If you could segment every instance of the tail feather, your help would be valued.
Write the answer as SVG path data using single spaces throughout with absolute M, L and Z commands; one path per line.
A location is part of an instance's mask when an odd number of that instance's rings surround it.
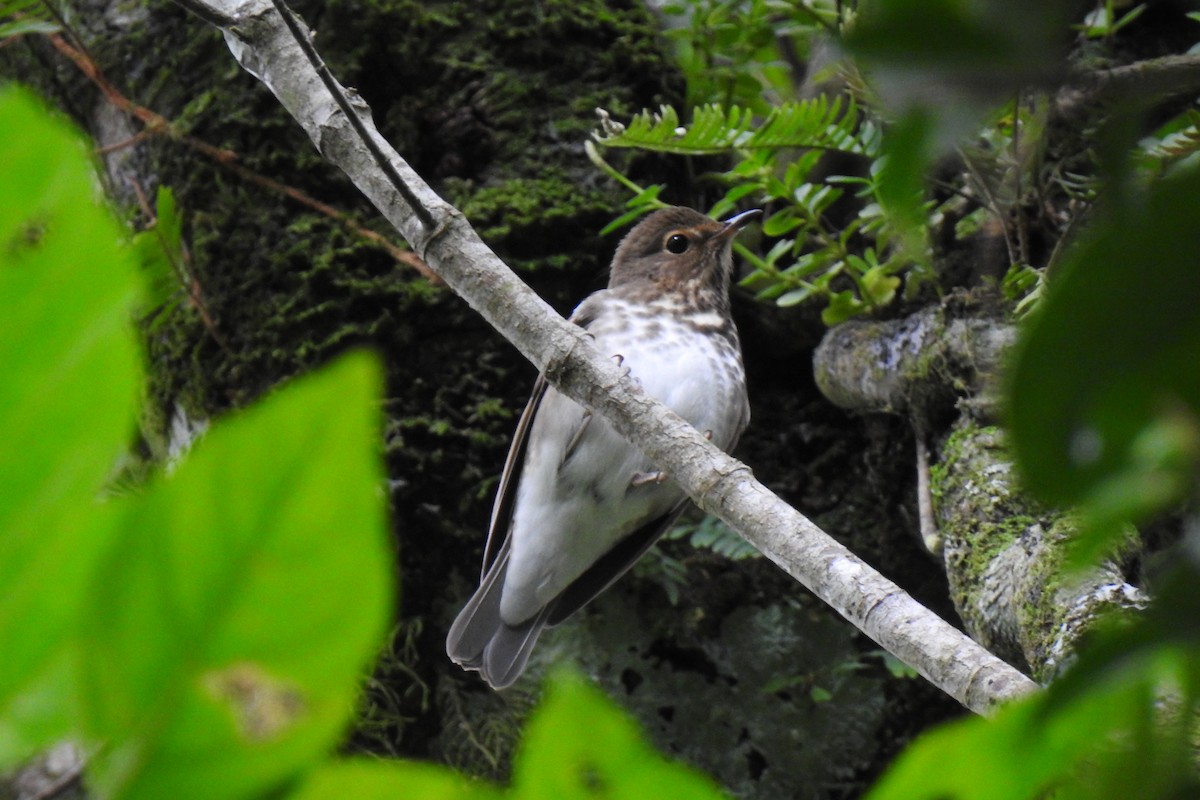
M 531 652 L 549 617 L 550 608 L 544 608 L 535 616 L 515 626 L 505 623 L 500 614 L 500 602 L 508 559 L 508 553 L 506 548 L 492 565 L 478 589 L 457 617 L 447 636 L 447 652 L 450 658 L 465 669 L 479 671 L 482 677 L 495 689 L 505 688 L 515 682 L 525 669 Z

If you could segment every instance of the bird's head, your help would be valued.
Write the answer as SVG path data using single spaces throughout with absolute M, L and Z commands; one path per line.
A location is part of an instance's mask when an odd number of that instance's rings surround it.
M 722 222 L 714 220 L 690 208 L 671 207 L 653 212 L 632 229 L 618 246 L 612 265 L 609 288 L 635 294 L 643 291 L 659 295 L 673 293 L 715 293 L 719 299 L 725 296 L 732 269 L 731 244 L 737 233 L 761 212 L 757 210 L 744 212 Z

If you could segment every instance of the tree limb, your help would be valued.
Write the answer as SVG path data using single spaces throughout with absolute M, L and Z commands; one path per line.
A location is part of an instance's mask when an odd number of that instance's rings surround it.
M 461 213 L 438 197 L 374 128 L 367 105 L 350 93 L 353 125 L 341 109 L 327 86 L 269 0 L 187 0 L 186 7 L 202 6 L 209 20 L 232 20 L 220 26 L 235 58 L 273 92 L 328 160 L 340 167 L 439 275 L 564 393 L 607 417 L 616 429 L 671 475 L 701 508 L 720 517 L 766 555 L 876 641 L 972 710 L 984 714 L 997 704 L 1037 688 L 1031 680 L 932 613 L 752 478 L 749 468 L 716 448 L 682 419 L 648 395 L 593 345 L 579 328 L 566 322 L 516 277 L 478 237 Z M 384 154 L 389 170 L 380 169 L 371 150 Z
M 1102 615 L 1115 609 L 1137 610 L 1147 603 L 1143 592 L 1127 583 L 1111 562 L 1081 575 L 1064 575 L 1063 560 L 1077 521 L 1068 514 L 1036 505 L 1020 491 L 1002 433 L 975 418 L 993 416 L 988 396 L 999 365 L 1015 338 L 1011 325 L 980 315 L 980 309 L 960 309 L 953 298 L 941 305 L 928 307 L 897 321 L 847 323 L 827 332 L 814 358 L 818 385 L 830 400 L 845 408 L 868 412 L 891 412 L 907 417 L 916 429 L 919 444 L 936 421 L 957 413 L 949 433 L 936 440 L 937 470 L 926 480 L 938 501 L 930 527 L 939 531 L 952 600 L 967 630 L 975 639 L 1014 664 L 1027 665 L 1039 679 L 1053 679 L 1081 635 Z

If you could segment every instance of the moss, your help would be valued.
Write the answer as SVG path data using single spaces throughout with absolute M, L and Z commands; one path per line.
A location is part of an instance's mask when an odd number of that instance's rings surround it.
M 1059 659 L 1049 659 L 1061 626 L 1063 611 L 1059 602 L 1059 592 L 1064 580 L 1065 541 L 1077 527 L 1077 520 L 1065 514 L 1045 532 L 1043 539 L 1046 544 L 1030 568 L 1027 589 L 1018 600 L 1017 613 L 1022 634 L 1022 646 L 1034 668 L 1032 677 L 1040 683 L 1050 679 Z
M 997 602 L 1007 603 L 1008 599 L 995 596 L 997 589 L 996 558 L 1040 522 L 1040 511 L 1032 507 L 1015 491 L 1001 433 L 997 428 L 977 425 L 964 417 L 942 446 L 942 463 L 931 471 L 932 492 L 938 498 L 939 522 L 945 546 L 946 564 L 952 599 L 969 632 L 983 644 L 997 651 L 1002 656 L 1019 663 L 1025 658 L 1019 646 L 1017 632 L 996 620 L 1001 617 L 1011 617 L 1007 609 L 995 607 Z
M 403 576 L 403 668 L 388 669 L 397 682 L 410 674 L 414 687 L 434 687 L 450 669 L 442 647 L 446 616 L 476 572 L 493 482 L 531 381 L 532 369 L 449 290 L 432 285 L 337 223 L 225 170 L 184 143 L 157 136 L 131 149 L 130 165 L 144 191 L 152 194 L 159 183 L 173 187 L 185 225 L 190 280 L 178 292 L 181 302 L 147 317 L 143 325 L 149 369 L 147 440 L 163 440 L 176 404 L 194 418 L 211 418 L 248 403 L 282 381 L 318 366 L 351 346 L 371 346 L 383 353 L 387 367 L 385 448 Z M 500 255 L 517 268 L 535 273 L 560 308 L 582 297 L 602 272 L 613 246 L 596 232 L 623 208 L 625 191 L 596 174 L 582 149 L 599 105 L 623 114 L 676 99 L 683 88 L 642 2 L 461 0 L 305 0 L 293 5 L 318 33 L 318 45 L 336 75 L 366 98 L 383 133 L 435 189 L 463 208 Z M 100 19 L 81 31 L 100 67 L 128 96 L 171 119 L 188 135 L 234 154 L 240 166 L 303 191 L 388 234 L 377 213 L 321 155 L 267 89 L 236 66 L 219 34 L 166 0 L 151 0 L 125 28 Z M 0 52 L 0 68 L 30 75 L 85 124 L 96 106 L 96 91 L 70 67 L 60 70 L 52 49 L 33 41 Z M 401 696 L 390 732 L 396 752 L 428 757 L 443 720 L 433 692 L 415 689 Z

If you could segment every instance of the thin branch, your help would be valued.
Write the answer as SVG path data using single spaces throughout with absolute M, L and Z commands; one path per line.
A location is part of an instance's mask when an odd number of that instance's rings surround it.
M 341 224 L 356 235 L 382 248 L 396 261 L 414 269 L 432 283 L 441 283 L 441 279 L 412 251 L 402 249 L 382 235 L 366 227 L 347 214 L 294 187 L 268 177 L 252 170 L 239 163 L 237 154 L 229 150 L 220 148 L 181 132 L 172 121 L 152 110 L 129 99 L 106 78 L 94 61 L 83 49 L 66 41 L 61 35 L 54 34 L 47 37 L 55 49 L 68 58 L 101 92 L 108 101 L 146 126 L 133 137 L 97 150 L 99 155 L 103 155 L 125 147 L 133 146 L 150 136 L 165 135 L 186 145 L 243 180 L 293 200 Z
M 566 322 L 514 275 L 479 238 L 459 211 L 443 201 L 383 139 L 364 112 L 355 123 L 343 112 L 269 0 L 215 0 L 205 3 L 214 13 L 235 19 L 224 29 L 233 54 L 245 68 L 264 82 L 307 132 L 321 152 L 344 171 L 444 280 L 565 394 L 606 417 L 622 435 L 639 446 L 651 460 L 668 472 L 701 508 L 720 517 L 748 541 L 867 634 L 970 709 L 985 714 L 1001 702 L 1034 691 L 1035 683 L 926 609 L 754 479 L 748 467 L 717 449 L 689 424 L 653 398 L 595 347 L 579 328 Z M 434 225 L 421 225 L 412 203 L 424 208 Z M 375 162 L 377 147 L 391 167 L 384 173 Z
M 917 489 L 919 529 L 925 546 L 930 553 L 939 557 L 942 552 L 942 541 L 936 520 L 935 506 L 932 491 L 930 456 L 925 433 L 921 426 L 916 426 L 914 431 L 916 447 Z
M 1071 74 L 1065 86 L 1059 90 L 1054 100 L 1054 113 L 1058 118 L 1069 120 L 1085 112 L 1093 104 L 1107 102 L 1124 97 L 1134 96 L 1147 102 L 1200 90 L 1200 55 L 1172 55 L 1138 62 L 1106 70 L 1081 70 Z

